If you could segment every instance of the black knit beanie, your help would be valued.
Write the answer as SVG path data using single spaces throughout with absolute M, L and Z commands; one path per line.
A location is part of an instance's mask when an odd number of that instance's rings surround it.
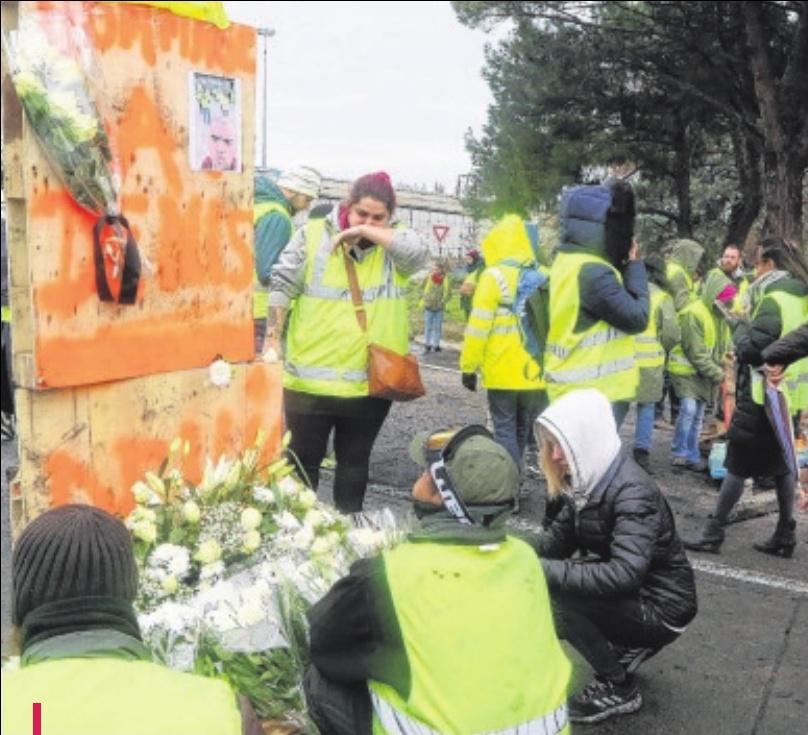
M 59 600 L 92 596 L 116 597 L 131 602 L 137 594 L 137 573 L 130 534 L 122 522 L 103 510 L 89 505 L 74 504 L 57 507 L 35 518 L 23 531 L 13 551 L 14 624 L 20 625 L 27 614 L 42 604 Z

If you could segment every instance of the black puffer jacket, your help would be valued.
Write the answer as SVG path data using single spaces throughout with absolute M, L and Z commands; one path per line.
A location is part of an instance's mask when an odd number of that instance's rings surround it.
M 621 453 L 577 512 L 569 502 L 535 543 L 550 590 L 583 596 L 618 597 L 639 595 L 657 611 L 665 622 L 676 627 L 688 625 L 698 611 L 694 574 L 676 530 L 672 511 L 658 487 L 635 462 Z M 570 558 L 577 551 L 590 558 Z
M 808 357 L 808 322 L 781 338 L 764 349 L 761 354 L 764 361 L 771 365 L 780 365 L 787 366 L 803 358 Z

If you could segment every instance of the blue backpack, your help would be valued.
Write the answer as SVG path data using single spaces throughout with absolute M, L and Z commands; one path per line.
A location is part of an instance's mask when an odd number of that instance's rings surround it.
M 490 269 L 499 284 L 503 297 L 503 305 L 507 306 L 516 317 L 521 341 L 526 352 L 543 368 L 544 352 L 549 329 L 549 277 L 539 269 L 534 261 L 519 262 L 511 259 L 501 260 L 501 265 L 519 268 L 515 295 L 510 296 L 504 277 L 495 267 Z

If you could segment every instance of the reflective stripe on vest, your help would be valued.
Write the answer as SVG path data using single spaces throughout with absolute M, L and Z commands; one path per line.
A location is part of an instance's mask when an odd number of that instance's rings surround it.
M 268 311 L 268 287 L 262 285 L 259 281 L 256 268 L 254 266 L 253 293 L 253 319 L 263 319 L 267 317 Z M 267 214 L 274 213 L 282 215 L 289 223 L 293 228 L 293 220 L 287 209 L 279 202 L 271 201 L 258 203 L 254 207 L 254 226 L 257 225 L 258 221 Z
M 638 364 L 641 369 L 654 369 L 664 367 L 665 353 L 658 335 L 658 314 L 665 299 L 669 298 L 665 292 L 654 284 L 649 284 L 650 298 L 649 322 L 645 331 L 635 337 L 636 356 Z
M 707 307 L 700 299 L 690 303 L 679 312 L 680 318 L 687 313 L 693 314 L 702 325 L 704 332 L 704 339 L 705 345 L 710 352 L 714 350 L 717 340 L 715 321 Z M 671 374 L 681 376 L 695 376 L 697 371 L 685 354 L 680 342 L 671 351 L 668 363 L 668 370 Z
M 284 387 L 312 394 L 354 397 L 367 396 L 367 342 L 379 344 L 400 354 L 406 354 L 409 346 L 404 277 L 398 275 L 387 252 L 378 246 L 365 251 L 364 260 L 355 264 L 368 321 L 368 334 L 364 335 L 357 322 L 342 254 L 334 253 L 328 224 L 325 219 L 309 220 L 305 228 L 306 261 L 303 287 L 290 312 L 284 379 Z
M 780 314 L 781 328 L 779 339 L 808 322 L 808 298 L 785 293 L 780 290 L 770 293 L 764 293 L 757 306 L 753 320 L 766 300 L 772 300 L 776 305 Z M 785 394 L 792 414 L 808 408 L 808 357 L 796 361 L 786 368 L 784 377 L 779 386 L 780 391 Z M 763 377 L 757 370 L 751 369 L 752 400 L 759 405 L 764 405 L 764 392 Z
M 611 401 L 631 400 L 635 397 L 639 378 L 639 370 L 636 363 L 634 337 L 601 320 L 596 322 L 582 332 L 575 331 L 580 316 L 581 296 L 579 289 L 579 276 L 582 269 L 589 264 L 596 264 L 610 269 L 622 285 L 622 275 L 603 258 L 588 254 L 560 252 L 555 258 L 550 273 L 550 326 L 545 355 L 545 367 L 548 391 L 552 402 L 573 388 L 596 388 Z
M 439 732 L 399 711 L 375 693 L 371 691 L 371 698 L 374 711 L 382 727 L 387 735 L 441 735 Z M 564 703 L 551 713 L 518 725 L 493 731 L 489 730 L 483 735 L 557 735 L 562 732 L 568 721 L 567 705 Z

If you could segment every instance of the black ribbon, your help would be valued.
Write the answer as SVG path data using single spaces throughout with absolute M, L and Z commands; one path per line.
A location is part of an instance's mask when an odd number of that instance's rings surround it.
M 136 300 L 138 285 L 141 273 L 141 262 L 138 248 L 133 236 L 127 219 L 121 215 L 103 215 L 97 220 L 93 230 L 93 238 L 96 290 L 101 301 L 112 302 L 116 301 L 110 288 L 107 277 L 103 250 L 101 246 L 101 234 L 104 227 L 118 225 L 126 231 L 126 243 L 124 253 L 124 260 L 120 292 L 117 300 L 118 304 L 134 304 Z

